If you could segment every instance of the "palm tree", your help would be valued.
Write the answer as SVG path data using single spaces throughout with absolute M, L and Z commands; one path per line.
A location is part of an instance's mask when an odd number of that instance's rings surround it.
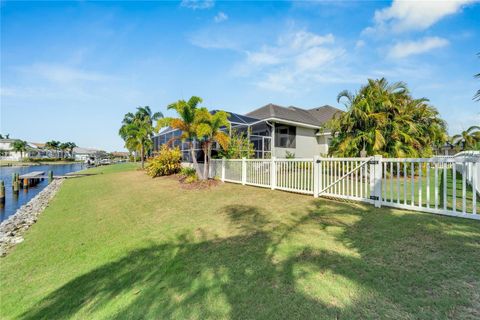
M 125 115 L 120 129 L 119 134 L 125 142 L 126 148 L 131 151 L 140 151 L 141 157 L 141 167 L 144 168 L 145 152 L 149 152 L 152 146 L 152 138 L 154 130 L 153 125 L 153 121 L 157 121 L 164 116 L 159 112 L 153 113 L 148 105 L 144 107 L 138 107 L 136 113 L 128 113 Z
M 14 152 L 20 152 L 20 158 L 23 158 L 23 152 L 26 152 L 27 150 L 28 143 L 26 141 L 20 140 L 16 140 L 15 142 L 14 140 L 12 147 Z
M 432 155 L 434 147 L 446 140 L 446 123 L 439 118 L 437 110 L 431 106 L 427 104 L 427 99 L 413 99 L 410 94 L 405 83 L 401 82 L 390 84 L 383 78 L 376 80 L 369 79 L 367 85 L 361 87 L 358 93 L 353 94 L 347 91 L 341 91 L 337 98 L 338 102 L 343 101 L 347 109 L 345 113 L 337 114 L 327 125 L 331 130 L 333 138 L 328 152 L 336 156 L 358 156 L 363 149 L 369 155 L 379 154 L 392 157 L 414 157 Z
M 58 156 L 58 150 L 60 146 L 60 142 L 58 141 L 53 140 L 51 141 L 46 142 L 45 147 L 49 150 L 53 150 L 55 151 L 57 156 Z
M 196 113 L 196 134 L 202 142 L 202 147 L 204 154 L 204 170 L 202 179 L 207 179 L 208 177 L 209 167 L 211 159 L 212 146 L 215 141 L 225 150 L 228 148 L 229 136 L 224 132 L 221 129 L 229 126 L 228 118 L 229 114 L 223 111 L 218 111 L 212 115 L 206 108 L 199 108 Z
M 188 142 L 191 157 L 195 168 L 198 175 L 201 176 L 201 173 L 198 164 L 195 149 L 195 144 L 197 137 L 197 130 L 196 113 L 198 104 L 202 102 L 201 98 L 193 95 L 188 101 L 182 100 L 169 104 L 167 109 L 176 111 L 179 117 L 177 118 L 164 118 L 158 121 L 156 129 L 157 133 L 160 128 L 167 126 L 180 130 L 183 133 L 177 138 Z
M 476 148 L 476 144 L 480 142 L 480 126 L 472 126 L 467 129 L 468 130 L 463 131 L 459 134 L 455 135 L 451 138 L 451 143 L 459 148 L 463 150 L 473 149 Z
M 65 158 L 65 153 L 69 148 L 69 144 L 68 142 L 66 143 L 61 143 L 59 146 L 59 148 L 62 152 L 62 158 Z
M 71 158 L 74 158 L 74 156 L 73 152 L 74 148 L 78 147 L 77 146 L 74 142 L 67 142 L 69 153 Z

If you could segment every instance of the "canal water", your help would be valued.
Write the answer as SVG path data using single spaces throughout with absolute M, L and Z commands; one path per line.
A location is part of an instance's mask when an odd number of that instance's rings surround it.
M 71 163 L 73 164 L 50 165 L 21 166 L 13 167 L 0 167 L 0 179 L 4 181 L 5 185 L 5 191 L 6 195 L 4 204 L 0 204 L 0 222 L 3 221 L 15 213 L 18 208 L 25 204 L 39 193 L 44 188 L 48 185 L 48 178 L 34 186 L 30 187 L 27 189 L 20 189 L 18 193 L 14 193 L 12 189 L 12 177 L 13 173 L 19 173 L 20 175 L 35 171 L 44 171 L 47 175 L 48 171 L 53 171 L 54 176 L 57 175 L 63 175 L 71 172 L 75 172 L 86 168 L 86 165 L 82 163 Z

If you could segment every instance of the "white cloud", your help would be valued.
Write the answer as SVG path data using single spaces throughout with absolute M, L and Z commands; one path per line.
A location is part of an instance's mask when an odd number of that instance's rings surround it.
M 331 33 L 323 36 L 312 33 L 305 31 L 299 31 L 295 32 L 291 32 L 279 38 L 279 45 L 284 46 L 288 46 L 292 49 L 299 50 L 308 49 L 312 47 L 319 46 L 325 44 L 334 42 L 334 37 Z
M 355 45 L 355 48 L 358 49 L 363 48 L 366 44 L 367 43 L 363 40 L 358 40 Z
M 53 82 L 58 83 L 87 82 L 92 82 L 105 81 L 113 78 L 111 76 L 96 72 L 59 64 L 52 64 L 39 63 L 28 66 L 19 67 L 18 70 L 28 76 L 33 77 L 38 77 Z
M 334 46 L 335 39 L 332 34 L 320 35 L 303 30 L 297 31 L 290 31 L 278 37 L 277 42 L 273 45 L 264 45 L 259 50 L 246 52 L 247 56 L 245 60 L 236 68 L 237 74 L 250 76 L 259 78 L 254 82 L 261 88 L 276 91 L 289 91 L 302 86 L 307 82 L 318 82 L 319 78 L 317 77 L 319 73 L 329 73 L 333 62 L 344 55 L 345 50 L 339 47 Z
M 228 20 L 228 15 L 223 12 L 219 12 L 214 18 L 214 20 L 217 24 L 218 23 Z
M 375 26 L 366 28 L 363 33 L 382 33 L 392 31 L 396 33 L 413 30 L 425 30 L 436 23 L 443 18 L 461 11 L 463 7 L 470 3 L 476 2 L 476 0 L 442 0 L 438 1 L 430 0 L 418 0 L 414 1 L 402 0 L 394 0 L 391 6 L 380 10 L 376 10 L 374 16 Z
M 218 28 L 214 30 L 209 29 L 198 32 L 190 38 L 192 44 L 203 48 L 232 50 L 245 57 L 233 66 L 232 76 L 248 78 L 250 82 L 262 89 L 284 92 L 295 93 L 306 92 L 314 88 L 321 83 L 353 83 L 357 84 L 364 80 L 364 75 L 354 74 L 346 65 L 346 49 L 336 44 L 336 40 L 333 34 L 318 34 L 291 26 L 286 31 L 278 35 L 274 41 L 261 44 L 259 41 L 242 41 L 238 39 L 251 39 L 244 34 L 251 34 L 254 30 L 240 28 L 241 33 L 234 29 L 222 29 L 222 33 L 216 32 Z M 240 33 L 242 37 L 234 36 Z
M 334 49 L 319 47 L 313 47 L 302 53 L 301 53 L 296 57 L 295 62 L 300 71 L 314 70 L 330 62 L 336 60 L 334 59 L 343 54 L 343 50 L 339 49 Z
M 282 62 L 282 60 L 280 57 L 273 53 L 269 50 L 265 48 L 264 50 L 257 52 L 247 52 L 247 60 L 249 64 L 258 65 L 274 65 L 278 64 Z
M 421 54 L 426 52 L 446 46 L 450 43 L 445 38 L 433 37 L 427 37 L 417 41 L 411 41 L 399 42 L 392 47 L 389 52 L 389 57 L 394 58 L 404 58 L 413 55 Z
M 334 35 L 328 34 L 323 36 L 304 31 L 298 31 L 296 32 L 289 32 L 279 37 L 275 45 L 265 45 L 258 51 L 247 52 L 247 56 L 246 63 L 258 67 L 274 65 L 292 65 L 296 66 L 300 69 L 305 70 L 312 69 L 326 63 L 342 53 L 341 50 L 325 46 L 323 44 L 332 44 L 334 41 Z
M 212 8 L 214 5 L 215 4 L 213 0 L 182 0 L 181 2 L 181 6 L 195 10 L 200 9 L 200 10 Z

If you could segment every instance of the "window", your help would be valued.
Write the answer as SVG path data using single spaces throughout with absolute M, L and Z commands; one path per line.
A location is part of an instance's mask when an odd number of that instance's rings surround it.
M 293 126 L 281 125 L 276 124 L 275 129 L 275 147 L 286 148 L 295 148 L 296 134 L 296 127 Z

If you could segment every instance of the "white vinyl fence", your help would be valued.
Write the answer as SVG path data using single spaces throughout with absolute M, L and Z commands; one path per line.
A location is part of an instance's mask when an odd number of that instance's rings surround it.
M 366 158 L 330 158 L 280 159 L 273 158 L 269 160 L 255 159 L 212 160 L 209 173 L 210 177 L 218 177 L 223 181 L 313 195 L 315 197 L 321 196 L 361 201 L 373 204 L 377 207 L 387 206 L 467 218 L 479 219 L 480 195 L 480 156 L 419 158 L 384 158 L 377 156 Z

